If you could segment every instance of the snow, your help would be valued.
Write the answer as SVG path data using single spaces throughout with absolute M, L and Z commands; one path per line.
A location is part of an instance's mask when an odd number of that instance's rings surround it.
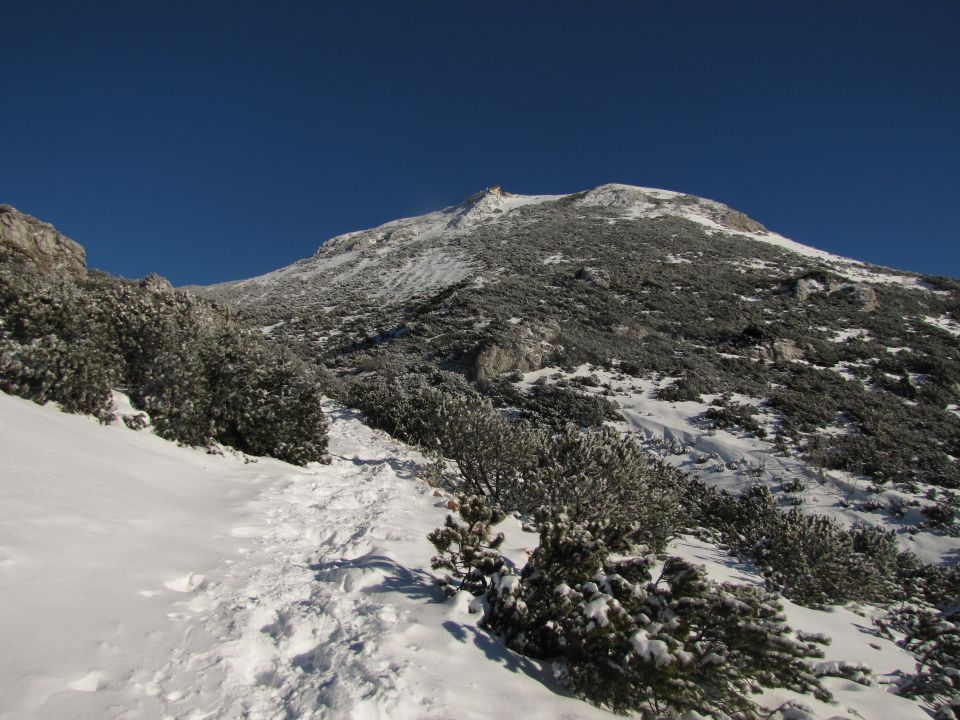
M 921 319 L 926 323 L 944 331 L 954 336 L 960 336 L 960 323 L 953 319 L 947 316 L 931 317 L 933 316 L 925 316 Z
M 719 202 L 669 191 L 615 184 L 607 184 L 586 192 L 576 201 L 579 206 L 610 208 L 621 211 L 625 219 L 654 218 L 669 215 L 679 216 L 696 223 L 713 232 L 731 234 L 778 247 L 798 255 L 826 262 L 834 272 L 855 282 L 896 284 L 906 288 L 931 291 L 932 287 L 917 276 L 891 272 L 796 242 L 774 232 L 748 232 L 727 227 L 719 220 L 732 210 Z
M 73 416 L 0 394 L 0 456 L 4 457 L 0 495 L 0 604 L 5 620 L 0 631 L 0 718 L 51 717 L 106 717 L 105 708 L 130 696 L 131 707 L 156 702 L 148 694 L 154 676 L 138 666 L 159 666 L 174 651 L 184 629 L 181 619 L 193 615 L 205 601 L 194 593 L 207 575 L 235 554 L 241 543 L 230 536 L 230 529 L 245 521 L 244 505 L 256 497 L 278 465 L 266 461 L 254 464 L 180 448 L 146 432 L 134 432 L 121 425 L 104 428 L 88 417 Z M 97 695 L 98 699 L 78 699 L 70 690 Z
M 871 337 L 869 330 L 862 328 L 845 328 L 847 329 L 837 330 L 831 338 L 828 338 L 828 341 L 834 343 L 842 343 L 852 339 L 858 339 L 869 340 Z
M 599 593 L 588 602 L 584 608 L 584 616 L 594 622 L 601 627 L 605 627 L 611 623 L 608 617 L 611 598 L 607 595 Z
M 610 183 L 573 195 L 515 195 L 491 188 L 464 199 L 463 203 L 419 216 L 398 219 L 370 229 L 346 233 L 322 242 L 313 256 L 257 277 L 193 290 L 230 304 L 242 295 L 247 304 L 270 299 L 286 304 L 300 304 L 333 288 L 348 287 L 385 303 L 396 303 L 435 292 L 471 277 L 479 284 L 497 275 L 491 270 L 485 278 L 477 261 L 459 249 L 461 237 L 479 227 L 509 221 L 520 222 L 515 213 L 525 207 L 566 200 L 584 209 L 600 208 L 618 215 L 612 222 L 669 216 L 681 217 L 703 226 L 710 233 L 732 235 L 777 246 L 795 254 L 820 261 L 834 273 L 857 283 L 888 283 L 930 292 L 938 292 L 916 275 L 897 273 L 803 245 L 771 232 L 745 232 L 722 224 L 732 210 L 721 203 L 672 191 Z M 545 266 L 573 261 L 558 253 L 540 259 Z M 700 260 L 671 253 L 663 262 L 679 264 Z M 739 263 L 741 269 L 767 267 L 762 261 Z M 757 299 L 748 297 L 743 300 L 754 303 Z
M 917 703 L 891 693 L 891 688 L 904 672 L 912 672 L 915 664 L 914 657 L 891 641 L 880 636 L 873 627 L 872 618 L 880 615 L 879 609 L 868 606 L 830 606 L 823 610 L 813 610 L 783 599 L 782 604 L 788 625 L 795 631 L 823 634 L 831 640 L 828 646 L 820 646 L 826 656 L 815 664 L 823 670 L 832 671 L 842 665 L 870 667 L 875 684 L 869 687 L 840 678 L 822 677 L 823 684 L 834 696 L 836 704 L 831 705 L 820 702 L 808 695 L 800 695 L 782 690 L 767 691 L 762 695 L 768 705 L 777 706 L 789 700 L 798 701 L 814 709 L 814 718 L 834 718 L 840 708 L 851 708 L 850 715 L 871 720 L 885 720 L 892 717 L 904 720 L 930 719 Z M 731 582 L 736 584 L 762 586 L 764 581 L 750 564 L 739 562 L 713 545 L 685 535 L 671 542 L 666 552 L 707 568 L 708 577 L 717 582 Z
M 440 249 L 432 249 L 410 259 L 400 268 L 389 276 L 374 294 L 378 297 L 387 298 L 395 301 L 405 299 L 429 290 L 442 288 L 460 281 L 470 276 L 475 268 L 464 256 L 449 254 Z
M 427 532 L 442 524 L 446 499 L 416 477 L 424 458 L 363 425 L 353 414 L 331 406 L 331 464 L 297 468 L 274 460 L 208 455 L 117 424 L 109 427 L 0 393 L 0 452 L 4 458 L 0 497 L 0 606 L 5 620 L 0 631 L 0 716 L 1 720 L 135 718 L 393 718 L 400 720 L 506 717 L 593 719 L 612 716 L 560 692 L 548 668 L 508 651 L 479 628 L 469 602 L 445 601 L 433 581 Z M 519 560 L 536 538 L 509 520 L 506 552 Z
M 665 377 L 657 379 L 628 377 L 596 367 L 582 365 L 569 374 L 550 366 L 525 374 L 517 387 L 528 390 L 538 379 L 570 378 L 596 375 L 599 387 L 581 387 L 583 391 L 601 394 L 609 387 L 624 422 L 613 424 L 623 432 L 633 433 L 647 450 L 689 474 L 697 474 L 710 485 L 738 493 L 759 482 L 767 485 L 775 494 L 786 481 L 801 480 L 807 489 L 793 495 L 804 510 L 833 517 L 846 524 L 861 522 L 897 530 L 901 548 L 917 554 L 924 562 L 946 562 L 960 551 L 960 539 L 933 532 L 907 533 L 907 525 L 889 517 L 857 509 L 857 503 L 873 499 L 890 500 L 890 492 L 874 495 L 867 490 L 868 481 L 840 471 L 826 471 L 813 467 L 800 457 L 779 454 L 772 442 L 732 429 L 712 429 L 701 420 L 715 396 L 704 395 L 705 402 L 658 400 L 656 391 L 671 384 L 675 378 Z M 755 418 L 772 436 L 777 420 L 763 405 L 760 399 L 734 394 L 731 399 L 738 403 L 756 406 Z M 840 363 L 832 370 L 852 379 L 847 363 Z M 848 428 L 838 426 L 833 433 L 849 432 Z
M 650 635 L 643 629 L 639 629 L 630 637 L 630 641 L 634 648 L 635 653 L 646 660 L 650 661 L 652 660 L 657 667 L 662 667 L 671 663 L 675 660 L 674 656 L 669 653 L 667 644 L 663 640 L 652 639 Z
M 0 628 L 0 720 L 134 718 L 393 718 L 400 720 L 507 717 L 590 719 L 614 717 L 562 692 L 548 667 L 510 652 L 477 626 L 482 603 L 463 593 L 446 600 L 434 582 L 426 533 L 443 523 L 447 496 L 418 479 L 425 458 L 365 425 L 353 413 L 331 405 L 331 464 L 298 468 L 276 461 L 183 448 L 118 423 L 108 426 L 0 394 L 0 451 L 4 459 L 0 496 L 0 606 L 7 620 Z M 918 705 L 888 692 L 899 673 L 913 669 L 913 657 L 872 630 L 875 607 L 811 609 L 783 603 L 790 627 L 832 637 L 820 670 L 869 665 L 875 682 L 870 687 L 832 676 L 823 679 L 838 701 L 830 705 L 785 690 L 767 691 L 761 699 L 772 707 L 796 699 L 813 709 L 812 718 L 832 718 L 842 711 L 869 719 L 927 717 Z M 673 540 L 667 552 L 705 566 L 713 581 L 762 585 L 755 568 L 694 537 Z M 519 567 L 537 542 L 512 516 L 502 524 L 505 556 Z M 675 661 L 652 627 L 631 636 L 634 651 L 660 666 Z M 603 626 L 612 600 L 598 590 L 585 608 L 585 616 Z M 501 592 L 513 592 L 516 574 L 499 579 Z

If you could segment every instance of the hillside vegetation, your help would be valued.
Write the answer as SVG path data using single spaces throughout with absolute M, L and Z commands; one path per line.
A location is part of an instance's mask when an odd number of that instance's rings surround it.
M 56 401 L 65 411 L 92 414 L 106 422 L 112 417 L 112 390 L 122 390 L 150 422 L 160 436 L 190 445 L 222 443 L 253 455 L 268 455 L 299 464 L 322 460 L 326 449 L 326 423 L 320 408 L 321 393 L 314 371 L 289 352 L 264 340 L 258 332 L 244 330 L 209 303 L 172 288 L 156 276 L 134 283 L 94 272 L 79 280 L 46 277 L 21 264 L 0 265 L 0 390 L 39 402 Z

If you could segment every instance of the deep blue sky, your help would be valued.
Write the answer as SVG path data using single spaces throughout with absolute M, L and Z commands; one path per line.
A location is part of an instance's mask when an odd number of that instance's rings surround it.
M 954 0 L 776 2 L 453 2 L 193 2 L 0 0 L 0 200 L 50 222 L 87 247 L 89 265 L 134 278 L 155 270 L 178 284 L 211 282 L 260 274 L 310 254 L 329 236 L 442 207 L 493 183 L 518 193 L 565 193 L 613 181 L 679 190 L 724 201 L 796 240 L 856 258 L 935 274 L 960 275 L 960 4 Z

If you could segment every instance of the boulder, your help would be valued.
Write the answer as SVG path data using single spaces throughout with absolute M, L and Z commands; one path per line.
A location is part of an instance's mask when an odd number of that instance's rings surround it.
M 576 279 L 583 281 L 592 286 L 603 289 L 607 289 L 611 287 L 611 279 L 609 274 L 606 270 L 589 267 L 581 267 L 576 274 Z
M 476 355 L 472 368 L 474 377 L 478 383 L 484 384 L 500 374 L 516 371 L 521 372 L 529 372 L 542 368 L 545 360 L 552 347 L 550 343 L 559 332 L 559 325 L 519 328 L 514 333 L 482 348 Z

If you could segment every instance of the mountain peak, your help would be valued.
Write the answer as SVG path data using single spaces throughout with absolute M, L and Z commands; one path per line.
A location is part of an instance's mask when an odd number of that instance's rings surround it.
M 491 186 L 471 195 L 467 196 L 464 200 L 463 204 L 465 205 L 474 203 L 488 197 L 513 197 L 513 194 L 503 191 L 500 185 L 493 185 Z

